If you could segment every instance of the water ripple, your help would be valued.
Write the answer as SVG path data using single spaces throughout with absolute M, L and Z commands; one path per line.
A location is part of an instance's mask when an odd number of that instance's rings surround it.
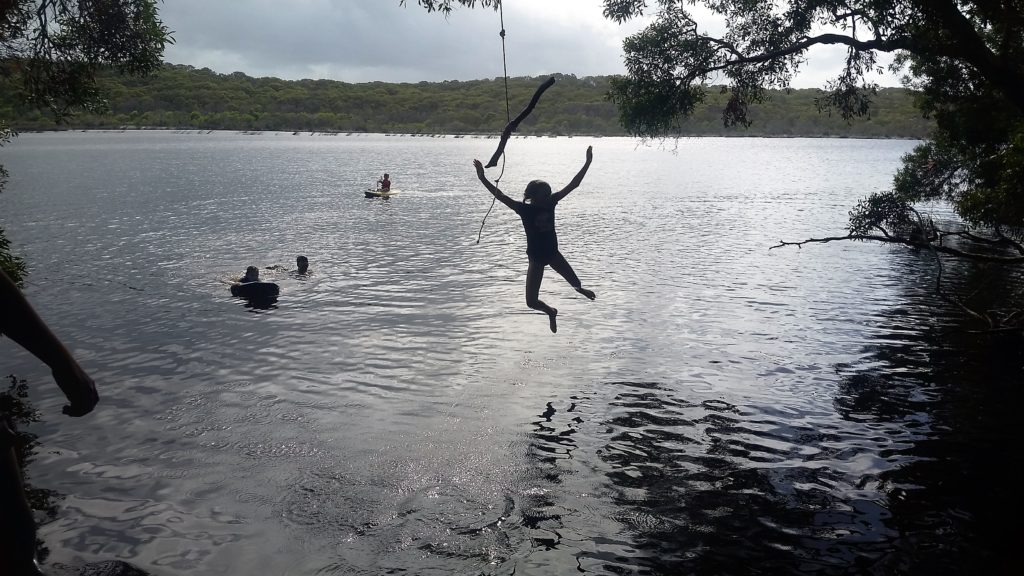
M 66 496 L 56 520 L 40 529 L 56 563 L 123 558 L 164 574 L 509 574 L 984 573 L 1016 543 L 1001 527 L 1019 500 L 1020 433 L 1006 430 L 1020 401 L 1021 348 L 962 336 L 958 313 L 933 295 L 933 258 L 861 243 L 767 251 L 770 244 L 840 231 L 857 198 L 886 186 L 911 141 L 684 139 L 672 150 L 621 139 L 594 139 L 595 161 L 583 185 L 559 206 L 559 246 L 597 300 L 587 301 L 549 270 L 540 295 L 559 310 L 559 333 L 524 305 L 525 245 L 519 218 L 499 205 L 476 236 L 491 199 L 475 179 L 469 160 L 490 154 L 494 139 L 282 134 L 24 134 L 2 151 L 12 178 L 2 198 L 5 230 L 31 265 L 27 294 L 97 380 L 103 402 L 85 419 L 61 419 L 59 394 L 41 365 L 3 340 L 4 369 L 28 379 L 46 421 L 35 427 L 42 445 L 29 473 L 32 482 Z M 534 177 L 563 185 L 578 167 L 589 139 L 522 138 L 500 184 L 513 197 Z M 231 297 L 227 286 L 250 264 L 282 288 L 277 302 L 262 307 Z M 387 201 L 364 199 L 359 191 L 387 168 L 403 194 Z M 985 270 L 954 266 L 944 271 L 951 286 L 975 285 Z M 289 272 L 297 254 L 309 256 L 313 273 L 303 278 Z

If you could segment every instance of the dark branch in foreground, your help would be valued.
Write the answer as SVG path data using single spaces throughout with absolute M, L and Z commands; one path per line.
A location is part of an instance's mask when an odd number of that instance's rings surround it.
M 975 261 L 1005 264 L 1024 264 L 1024 256 L 1000 256 L 963 251 L 926 240 L 908 239 L 899 238 L 888 234 L 884 228 L 877 227 L 883 235 L 852 234 L 844 236 L 813 238 L 798 242 L 781 241 L 768 249 L 790 246 L 801 248 L 804 244 L 851 240 L 874 241 L 892 244 L 899 244 L 914 248 L 928 250 L 935 254 L 938 270 L 934 292 L 942 299 L 955 305 L 968 316 L 988 326 L 982 330 L 970 330 L 969 333 L 989 334 L 1008 333 L 1016 333 L 1024 331 L 1024 309 L 975 311 L 961 299 L 942 290 L 942 263 L 939 253 Z M 1004 245 L 1020 252 L 1020 244 L 997 231 L 998 239 L 985 238 L 962 230 L 962 232 L 943 232 L 930 239 L 940 238 L 947 236 L 957 236 L 989 246 Z
M 771 249 L 788 246 L 796 246 L 801 249 L 804 244 L 813 243 L 826 243 L 836 241 L 858 240 L 863 241 L 875 241 L 892 244 L 899 244 L 914 248 L 933 250 L 940 253 L 982 262 L 992 262 L 1004 264 L 1024 264 L 1024 256 L 1004 256 L 984 254 L 963 251 L 958 249 L 923 241 L 917 241 L 890 236 L 866 235 L 852 235 L 818 238 L 812 238 L 798 242 L 789 242 L 780 240 L 779 244 L 769 247 Z
M 520 122 L 530 114 L 538 102 L 542 94 L 551 86 L 555 83 L 555 78 L 551 77 L 538 87 L 526 108 L 515 118 L 507 124 L 502 133 L 498 147 L 484 168 L 490 168 L 496 166 L 512 133 L 516 130 Z

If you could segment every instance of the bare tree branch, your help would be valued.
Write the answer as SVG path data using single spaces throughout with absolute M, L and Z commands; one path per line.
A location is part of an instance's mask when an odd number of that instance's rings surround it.
M 944 269 L 940 253 L 978 261 L 1009 263 L 1024 263 L 1024 257 L 1001 257 L 965 252 L 928 241 L 919 242 L 899 239 L 888 235 L 884 229 L 878 228 L 886 236 L 866 235 L 852 235 L 837 237 L 813 238 L 800 242 L 790 242 L 782 241 L 769 249 L 787 246 L 795 246 L 799 248 L 808 243 L 823 243 L 846 240 L 866 240 L 900 244 L 915 248 L 928 249 L 934 254 L 938 268 L 935 283 L 935 294 L 940 298 L 956 306 L 969 317 L 986 324 L 986 328 L 982 330 L 968 330 L 967 333 L 986 334 L 1015 333 L 1024 330 L 1024 310 L 1015 309 L 1007 313 L 994 310 L 980 312 L 967 305 L 964 300 L 941 289 Z M 918 224 L 922 231 L 926 228 L 923 220 L 918 214 Z M 965 233 L 969 236 L 990 242 L 999 242 Z M 958 233 L 948 233 L 948 235 L 962 235 Z
M 874 241 L 893 244 L 899 244 L 920 249 L 932 249 L 940 253 L 976 261 L 987 262 L 994 262 L 1004 264 L 1024 264 L 1024 256 L 1001 256 L 969 252 L 925 241 L 916 241 L 887 236 L 856 234 L 852 234 L 844 236 L 813 238 L 797 242 L 789 242 L 780 240 L 779 244 L 769 247 L 771 249 L 789 246 L 796 246 L 801 249 L 804 244 L 813 243 L 826 243 L 836 241 L 848 241 L 852 240 L 867 241 Z

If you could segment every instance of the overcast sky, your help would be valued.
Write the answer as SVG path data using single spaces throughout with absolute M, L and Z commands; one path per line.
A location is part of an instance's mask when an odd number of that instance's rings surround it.
M 356 83 L 372 81 L 403 82 L 486 79 L 503 76 L 499 13 L 487 9 L 458 9 L 446 20 L 440 13 L 428 14 L 412 0 L 403 8 L 397 0 L 168 0 L 160 4 L 161 18 L 172 31 L 176 43 L 166 49 L 165 58 L 169 62 L 209 68 L 221 73 L 240 71 L 251 76 L 271 76 L 287 79 L 330 79 Z M 510 76 L 534 76 L 561 73 L 583 76 L 622 73 L 622 40 L 642 27 L 643 22 L 633 22 L 620 26 L 602 17 L 602 0 L 505 0 L 504 15 L 508 72 Z M 842 47 L 816 48 L 801 74 L 793 82 L 794 87 L 820 87 L 836 73 L 845 52 Z M 707 17 L 700 22 L 707 31 L 720 30 L 721 24 Z M 879 79 L 881 85 L 898 86 L 896 77 L 887 74 Z

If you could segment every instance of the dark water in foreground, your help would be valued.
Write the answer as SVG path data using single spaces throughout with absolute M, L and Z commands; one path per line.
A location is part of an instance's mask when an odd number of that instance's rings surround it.
M 23 135 L 0 155 L 12 174 L 0 222 L 31 265 L 27 294 L 97 379 L 104 400 L 95 413 L 76 421 L 59 416 L 61 399 L 43 367 L 3 340 L 1 370 L 27 379 L 46 421 L 34 428 L 43 442 L 30 471 L 34 484 L 63 493 L 58 518 L 41 529 L 53 564 L 120 558 L 162 574 L 913 574 L 1018 572 L 1021 532 L 1021 345 L 962 333 L 959 316 L 931 296 L 930 257 L 871 245 L 838 244 L 768 251 L 774 242 L 839 232 L 855 199 L 886 186 L 908 142 L 837 140 L 683 140 L 674 152 L 619 139 L 515 139 L 501 186 L 515 194 L 533 177 L 565 185 L 593 143 L 595 163 L 583 186 L 558 208 L 562 250 L 599 300 L 586 302 L 549 271 L 541 296 L 560 310 L 559 334 L 523 306 L 524 242 L 517 218 L 499 205 L 474 243 L 489 197 L 474 179 L 470 159 L 490 157 L 497 140 L 346 136 L 129 133 Z M 306 280 L 266 271 L 283 289 L 276 308 L 256 310 L 229 296 L 225 282 L 250 264 L 291 266 L 299 253 L 309 255 L 315 274 Z M 386 170 L 402 193 L 389 201 L 364 199 L 360 191 Z M 949 270 L 953 282 L 970 283 L 985 270 Z

